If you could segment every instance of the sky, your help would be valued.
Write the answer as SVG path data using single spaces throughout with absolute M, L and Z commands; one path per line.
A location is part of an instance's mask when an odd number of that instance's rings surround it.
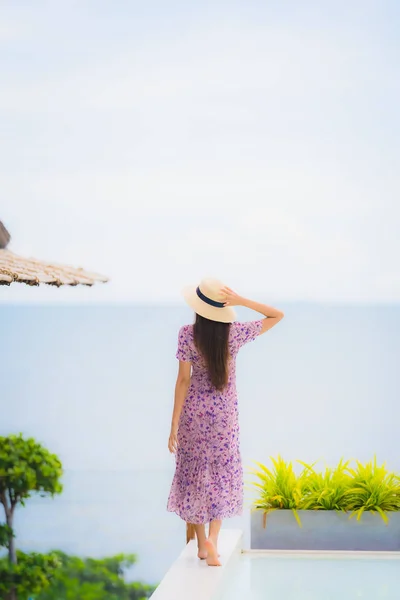
M 206 276 L 219 277 L 240 293 L 268 302 L 307 301 L 350 303 L 396 303 L 400 301 L 400 235 L 400 116 L 399 38 L 400 8 L 396 0 L 274 2 L 222 0 L 198 2 L 67 0 L 27 2 L 0 1 L 0 217 L 13 235 L 11 249 L 20 254 L 80 266 L 108 275 L 111 283 L 90 289 L 33 289 L 17 285 L 0 289 L 0 302 L 177 302 L 182 287 Z

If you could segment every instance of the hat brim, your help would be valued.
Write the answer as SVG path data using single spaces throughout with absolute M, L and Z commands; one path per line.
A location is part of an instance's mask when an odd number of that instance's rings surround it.
M 233 323 L 236 319 L 236 313 L 233 308 L 228 306 L 221 308 L 211 306 L 199 298 L 196 292 L 196 286 L 189 286 L 184 288 L 182 294 L 187 304 L 199 315 L 207 319 L 214 321 L 226 323 Z

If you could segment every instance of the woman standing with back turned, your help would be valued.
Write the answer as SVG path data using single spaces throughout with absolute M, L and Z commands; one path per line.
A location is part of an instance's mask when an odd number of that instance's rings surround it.
M 179 332 L 177 356 L 180 362 L 175 391 L 175 399 L 169 443 L 169 451 L 176 454 L 176 469 L 168 502 L 168 511 L 176 513 L 185 521 L 194 525 L 198 544 L 198 558 L 207 560 L 208 566 L 220 566 L 217 547 L 219 533 L 223 519 L 241 514 L 243 503 L 243 475 L 239 443 L 238 412 L 235 373 L 235 359 L 240 348 L 277 324 L 284 316 L 281 311 L 265 305 L 245 299 L 215 280 L 208 279 L 201 282 L 198 288 L 187 288 L 184 292 L 185 300 L 196 313 L 195 324 L 183 326 Z M 236 315 L 233 307 L 241 305 L 262 314 L 266 318 L 244 323 L 235 322 Z M 208 538 L 204 527 L 209 522 Z

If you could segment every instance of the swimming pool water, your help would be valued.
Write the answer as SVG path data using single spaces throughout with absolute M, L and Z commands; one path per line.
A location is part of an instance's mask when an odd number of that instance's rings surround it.
M 256 554 L 243 554 L 227 573 L 223 591 L 218 600 L 400 600 L 400 557 L 394 556 L 389 558 L 336 557 L 331 555 L 318 557 L 301 555 L 284 556 Z

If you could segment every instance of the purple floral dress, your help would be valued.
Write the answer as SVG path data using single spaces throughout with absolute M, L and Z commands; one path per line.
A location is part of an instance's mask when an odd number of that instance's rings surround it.
M 230 327 L 229 342 L 230 359 L 228 384 L 223 391 L 219 391 L 211 384 L 204 360 L 195 347 L 193 337 L 193 325 L 186 325 L 180 329 L 176 357 L 181 361 L 191 362 L 192 366 L 191 382 L 181 414 L 178 431 L 178 448 L 176 456 L 176 469 L 168 502 L 168 511 L 177 513 L 186 522 L 194 524 L 204 524 L 214 520 L 226 518 L 241 514 L 243 503 L 243 475 L 239 443 L 238 407 L 236 387 L 236 357 L 239 350 L 243 345 L 255 339 L 261 332 L 262 320 L 244 323 L 233 322 Z

